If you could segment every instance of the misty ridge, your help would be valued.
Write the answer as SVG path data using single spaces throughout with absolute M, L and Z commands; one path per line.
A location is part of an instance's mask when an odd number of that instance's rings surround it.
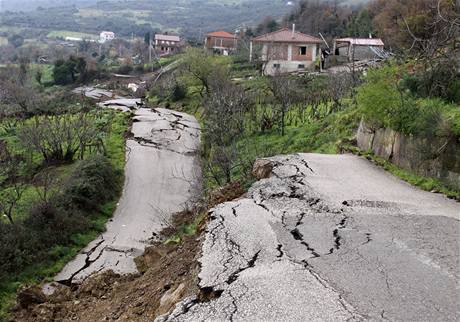
M 25 11 L 34 10 L 40 7 L 46 8 L 60 6 L 72 6 L 83 7 L 88 6 L 95 5 L 99 2 L 122 2 L 126 4 L 129 1 L 108 0 L 110 1 L 88 0 L 16 0 L 0 0 L 0 11 Z M 361 4 L 368 2 L 370 0 L 339 0 L 339 2 L 350 5 Z M 171 7 L 175 6 L 179 3 L 194 2 L 192 3 L 201 2 L 205 2 L 214 3 L 217 1 L 209 1 L 206 0 L 202 1 L 170 1 Z M 258 2 L 256 1 L 244 1 L 237 0 L 229 2 L 221 1 L 231 5 L 237 5 L 244 2 Z M 134 1 L 137 2 L 145 2 L 153 5 L 161 1 L 155 0 L 145 0 L 143 1 Z M 272 3 L 274 1 L 264 1 L 268 3 Z

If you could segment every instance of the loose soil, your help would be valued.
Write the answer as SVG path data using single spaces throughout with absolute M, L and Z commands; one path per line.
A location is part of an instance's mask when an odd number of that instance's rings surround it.
M 167 244 L 159 243 L 146 249 L 143 255 L 135 260 L 140 273 L 122 276 L 109 271 L 94 276 L 88 279 L 81 285 L 75 285 L 71 287 L 59 286 L 57 291 L 52 295 L 46 298 L 45 302 L 40 304 L 24 303 L 26 307 L 16 306 L 12 321 L 108 321 L 112 320 L 123 321 L 152 321 L 158 316 L 166 313 L 181 299 L 199 292 L 197 277 L 199 270 L 199 264 L 197 260 L 200 254 L 200 243 L 203 227 L 197 235 L 189 237 L 184 237 L 181 244 L 171 243 Z

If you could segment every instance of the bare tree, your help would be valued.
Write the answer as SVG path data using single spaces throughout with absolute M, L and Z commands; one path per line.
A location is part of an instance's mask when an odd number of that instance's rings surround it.
M 85 113 L 80 113 L 76 114 L 68 114 L 49 116 L 35 117 L 31 123 L 24 126 L 19 135 L 22 144 L 29 149 L 41 153 L 45 161 L 49 164 L 72 161 L 79 150 L 79 157 L 83 158 L 85 152 L 87 147 L 94 145 L 96 140 L 97 145 L 101 144 L 100 140 L 97 140 L 100 132 L 91 116 Z
M 277 113 L 278 117 L 279 126 L 283 137 L 285 133 L 285 127 L 286 115 L 292 106 L 294 104 L 300 100 L 301 96 L 299 92 L 299 83 L 295 78 L 288 75 L 277 73 L 271 79 L 269 87 L 274 97 L 275 101 L 273 107 Z
M 459 45 L 460 25 L 460 18 L 458 1 L 433 0 L 427 3 L 427 7 L 423 13 L 425 18 L 417 20 L 413 19 L 409 21 L 405 16 L 401 17 L 405 27 L 406 34 L 411 40 L 411 45 L 408 49 L 408 53 L 417 59 L 421 64 L 423 71 L 419 76 L 423 78 L 422 83 L 426 94 L 430 96 L 444 96 L 448 89 L 449 84 L 453 81 L 458 78 L 458 71 L 460 67 L 460 49 Z M 423 21 L 418 25 L 414 25 L 411 21 Z
M 218 184 L 221 184 L 219 175 L 214 171 L 215 167 L 220 170 L 227 183 L 231 182 L 232 176 L 232 171 L 240 165 L 236 163 L 238 156 L 237 140 L 241 137 L 245 130 L 245 114 L 251 106 L 251 101 L 244 89 L 234 84 L 227 78 L 225 74 L 215 74 L 210 82 L 210 93 L 205 101 L 205 113 L 204 135 L 209 146 L 207 147 L 210 155 L 211 164 L 208 164 L 208 168 L 213 175 L 213 177 Z
M 339 110 L 342 104 L 342 99 L 349 93 L 353 86 L 353 75 L 349 73 L 338 73 L 336 74 L 331 74 L 328 79 L 327 86 L 328 91 L 324 94 L 328 96 L 332 102 L 332 107 L 329 112 L 335 112 Z
M 20 162 L 19 158 L 13 155 L 4 141 L 0 141 L 0 214 L 6 217 L 11 224 L 14 224 L 13 214 L 26 188 L 26 186 L 20 176 Z

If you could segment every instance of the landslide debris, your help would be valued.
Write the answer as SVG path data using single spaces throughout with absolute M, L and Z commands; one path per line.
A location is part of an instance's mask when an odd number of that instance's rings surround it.
M 53 294 L 45 297 L 43 293 L 34 288 L 24 294 L 20 293 L 21 305 L 17 305 L 11 321 L 86 321 L 153 321 L 156 317 L 169 311 L 174 305 L 185 297 L 199 292 L 197 285 L 197 277 L 199 266 L 197 260 L 201 247 L 201 229 L 197 236 L 183 236 L 183 243 L 158 243 L 146 249 L 143 255 L 136 259 L 137 268 L 141 273 L 122 276 L 109 271 L 90 277 L 80 285 L 64 286 L 59 286 Z M 175 230 L 170 229 L 170 234 Z

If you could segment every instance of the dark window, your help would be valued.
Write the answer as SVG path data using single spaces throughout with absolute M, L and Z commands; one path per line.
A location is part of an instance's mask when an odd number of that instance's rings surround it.
M 277 69 L 281 68 L 280 67 L 280 64 L 274 64 L 273 67 Z
M 307 52 L 307 48 L 306 46 L 303 46 L 299 47 L 299 54 L 303 56 L 305 56 Z
M 298 67 L 298 69 L 305 69 L 305 65 L 303 64 L 299 64 Z

